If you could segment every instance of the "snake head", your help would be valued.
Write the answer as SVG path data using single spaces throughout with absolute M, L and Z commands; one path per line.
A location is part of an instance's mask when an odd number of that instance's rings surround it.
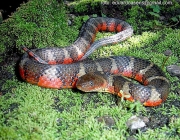
M 101 72 L 94 72 L 92 73 L 88 73 L 80 77 L 79 78 L 76 84 L 76 87 L 80 90 L 86 92 L 106 92 L 106 88 L 108 85 L 106 78 Z

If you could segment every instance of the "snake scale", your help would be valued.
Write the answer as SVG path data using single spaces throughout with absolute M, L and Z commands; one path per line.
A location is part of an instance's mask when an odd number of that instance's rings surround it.
M 126 22 L 119 19 L 98 17 L 96 18 L 91 18 L 85 23 L 84 23 L 77 39 L 72 45 L 62 48 L 54 48 L 52 47 L 48 48 L 28 50 L 25 46 L 23 49 L 27 52 L 23 55 L 19 64 L 19 69 L 20 75 L 24 81 L 43 87 L 48 88 L 55 88 L 59 89 L 68 88 L 77 88 L 83 91 L 87 92 L 91 92 L 100 91 L 112 93 L 131 101 L 139 101 L 146 106 L 156 106 L 161 104 L 167 98 L 169 91 L 169 82 L 165 76 L 162 70 L 156 65 L 146 60 L 139 58 L 127 56 L 113 56 L 106 58 L 101 58 L 94 60 L 86 59 L 93 51 L 99 47 L 104 45 L 113 44 L 124 40 L 128 38 L 133 34 L 133 30 L 131 26 Z M 96 34 L 99 31 L 116 32 L 116 34 L 96 41 L 94 42 Z M 142 84 L 137 84 L 130 81 L 123 77 L 131 78 L 136 80 Z

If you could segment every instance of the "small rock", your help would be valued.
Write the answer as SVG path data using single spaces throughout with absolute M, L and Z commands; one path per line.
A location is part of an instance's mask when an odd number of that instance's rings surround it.
M 169 65 L 171 66 L 167 66 L 166 69 L 170 74 L 171 76 L 175 76 L 180 77 L 180 66 L 176 65 Z
M 68 26 L 71 26 L 72 24 L 71 20 L 66 21 L 68 22 Z
M 103 121 L 106 125 L 107 126 L 110 128 L 115 125 L 115 123 L 114 119 L 110 116 L 101 116 L 103 117 L 99 117 L 98 116 L 97 121 L 102 123 Z
M 170 50 L 166 50 L 164 53 L 165 56 L 170 56 L 172 53 L 172 51 Z
M 180 94 L 180 88 L 176 88 L 175 91 L 179 96 Z
M 131 119 L 130 117 L 126 123 L 127 127 L 131 129 L 132 130 L 139 129 L 144 127 L 147 125 L 145 123 L 141 118 L 134 115 L 133 117 L 132 115 Z

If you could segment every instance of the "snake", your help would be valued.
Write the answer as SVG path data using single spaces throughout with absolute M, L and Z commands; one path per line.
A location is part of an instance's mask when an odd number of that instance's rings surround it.
M 169 89 L 170 85 L 168 80 L 165 75 L 162 69 L 153 63 L 147 60 L 141 58 L 130 56 L 113 56 L 102 58 L 98 58 L 94 60 L 87 58 L 92 52 L 101 46 L 118 43 L 125 40 L 133 35 L 133 31 L 132 27 L 126 22 L 122 20 L 114 18 L 103 17 L 89 18 L 82 26 L 77 39 L 71 45 L 62 48 L 58 47 L 54 47 L 33 49 L 29 50 L 29 49 L 23 46 L 22 48 L 26 51 L 23 55 L 19 63 L 19 72 L 22 79 L 30 84 L 34 84 L 41 87 L 48 88 L 62 89 L 69 88 L 77 88 L 82 91 L 87 92 L 107 92 L 118 96 L 126 99 L 130 101 L 137 101 L 141 102 L 145 106 L 155 106 L 159 105 L 166 100 L 169 93 Z M 116 32 L 112 35 L 95 41 L 96 33 L 103 32 Z M 138 83 L 134 82 L 128 79 L 133 79 L 139 82 Z

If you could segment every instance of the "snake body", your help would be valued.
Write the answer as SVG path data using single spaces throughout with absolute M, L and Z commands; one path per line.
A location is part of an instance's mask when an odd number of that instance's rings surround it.
M 127 23 L 121 20 L 112 18 L 103 18 L 99 17 L 97 18 L 91 18 L 83 25 L 78 38 L 72 45 L 64 48 L 53 48 L 35 49 L 28 52 L 24 54 L 19 64 L 19 68 L 20 74 L 23 80 L 32 84 L 35 84 L 42 87 L 62 89 L 63 88 L 75 88 L 77 87 L 81 90 L 86 91 L 100 91 L 104 90 L 122 97 L 122 96 L 131 101 L 138 100 L 146 106 L 155 106 L 160 104 L 165 101 L 168 95 L 169 91 L 169 82 L 160 68 L 149 61 L 134 57 L 124 56 L 116 56 L 105 58 L 101 58 L 94 60 L 84 59 L 91 54 L 94 50 L 103 45 L 115 43 L 122 41 L 131 36 L 133 32 L 132 27 Z M 119 32 L 114 35 L 94 42 L 95 36 L 98 31 L 102 31 Z M 134 84 L 120 76 L 108 76 L 111 75 L 122 75 L 127 77 L 132 78 L 147 86 L 140 85 Z M 101 79 L 106 82 L 100 85 L 102 88 L 100 89 L 98 84 L 93 84 L 97 82 L 102 83 L 97 79 Z M 96 75 L 95 77 L 95 81 L 92 79 L 94 75 Z M 107 74 L 100 73 L 96 74 L 99 71 Z M 91 86 L 91 90 L 89 89 L 89 85 Z

